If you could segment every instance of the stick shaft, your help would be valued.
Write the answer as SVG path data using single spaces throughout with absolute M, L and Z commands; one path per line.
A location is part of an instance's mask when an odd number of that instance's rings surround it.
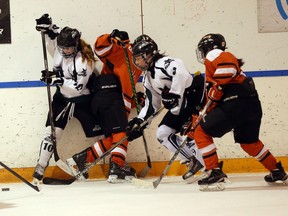
M 125 141 L 129 137 L 125 136 L 122 139 L 113 145 L 112 146 L 110 149 L 105 152 L 98 158 L 83 170 L 76 175 L 75 177 L 76 179 L 80 177 L 82 174 L 86 173 L 101 160 L 107 156 L 109 154 L 117 147 Z M 153 118 L 161 112 L 164 108 L 165 107 L 161 107 L 161 108 L 144 121 L 141 123 L 140 127 L 142 127 Z
M 43 181 L 44 184 L 57 185 L 69 185 L 76 181 L 77 179 L 78 178 L 85 173 L 89 172 L 90 169 L 98 163 L 104 158 L 111 153 L 111 151 L 115 149 L 118 146 L 124 141 L 127 139 L 127 135 L 120 140 L 120 141 L 115 144 L 108 150 L 93 162 L 83 170 L 77 174 L 73 177 L 69 179 L 63 179 L 49 178 L 44 178 Z M 161 112 L 164 108 L 165 107 L 161 107 L 158 111 L 153 114 L 141 124 L 140 127 L 142 127 L 153 118 Z
M 47 86 L 47 92 L 49 111 L 49 118 L 51 129 L 51 138 L 53 143 L 54 151 L 54 155 L 55 161 L 61 160 L 60 159 L 60 158 L 57 151 L 56 142 L 56 134 L 55 130 L 53 114 L 52 105 L 51 93 L 50 84 L 47 83 L 46 88 Z M 46 46 L 45 34 L 42 31 L 41 34 L 42 42 L 43 54 L 44 62 L 44 66 L 46 73 L 45 75 L 47 79 L 49 76 L 48 62 Z
M 123 46 L 126 62 L 129 74 L 131 86 L 132 86 L 133 96 L 135 102 L 137 113 L 138 115 L 140 111 L 140 104 L 139 106 L 136 90 L 134 80 L 130 63 L 128 53 L 127 48 L 124 43 Z M 142 137 L 147 160 L 147 167 L 142 170 L 140 174 L 140 177 L 144 177 L 147 173 L 152 167 L 151 159 L 150 156 L 146 139 L 144 132 Z
M 2 162 L 0 160 L 0 165 L 3 167 L 12 174 L 26 184 L 35 190 L 39 192 L 40 191 L 38 187 L 32 184 L 25 179 L 20 175 L 6 165 Z
M 159 178 L 153 182 L 153 185 L 155 189 L 160 183 L 162 179 L 166 174 L 170 168 L 172 164 L 173 163 L 180 152 L 185 145 L 187 141 L 188 136 L 184 136 L 184 138 L 182 142 L 170 160 L 166 166 L 164 170 L 161 174 Z M 198 117 L 194 123 L 191 128 L 191 130 L 195 130 L 195 128 L 199 125 L 203 118 L 206 113 L 207 109 L 208 109 L 212 102 L 213 101 L 209 100 Z

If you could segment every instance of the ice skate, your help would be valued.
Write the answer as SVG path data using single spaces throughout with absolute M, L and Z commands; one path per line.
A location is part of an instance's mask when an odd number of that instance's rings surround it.
M 186 162 L 187 170 L 185 174 L 183 175 L 182 176 L 183 180 L 184 180 L 188 183 L 193 183 L 202 177 L 200 176 L 202 175 L 196 176 L 194 175 L 203 168 L 203 166 L 193 155 L 191 159 L 191 160 Z
M 39 181 L 43 180 L 42 179 L 47 166 L 45 167 L 41 166 L 38 162 L 35 168 L 34 172 L 32 176 Z
M 129 164 L 126 164 L 122 167 L 121 167 L 117 164 L 114 162 L 110 160 L 110 164 L 108 180 L 106 180 L 110 183 L 120 183 L 129 182 L 129 184 L 132 180 L 132 179 L 136 177 L 136 170 L 128 165 Z
M 40 180 L 38 180 L 38 179 L 34 177 L 32 180 L 31 184 L 35 186 L 39 189 L 40 192 L 42 188 L 40 184 Z
M 87 163 L 86 162 L 87 155 L 87 151 L 85 150 L 81 152 L 72 156 L 73 157 L 66 160 L 66 161 L 74 176 L 78 174 L 78 173 L 83 171 L 86 167 Z M 77 179 L 84 182 L 89 177 L 88 173 L 84 173 Z
M 265 176 L 264 179 L 268 184 L 280 184 L 287 185 L 288 183 L 288 176 L 285 172 L 283 167 L 282 166 L 281 162 L 278 162 L 276 165 L 277 169 L 273 170 L 270 171 L 270 174 Z
M 198 185 L 200 186 L 200 191 L 221 191 L 225 189 L 224 183 L 228 182 L 227 177 L 227 176 L 224 172 L 223 174 L 222 167 L 223 163 L 219 163 L 219 168 L 215 168 L 211 170 L 205 171 L 205 177 L 198 181 Z

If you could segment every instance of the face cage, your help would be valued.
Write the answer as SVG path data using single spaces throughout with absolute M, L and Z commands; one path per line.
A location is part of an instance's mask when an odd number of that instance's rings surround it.
M 147 58 L 147 54 L 140 54 L 136 56 L 133 55 L 133 64 L 139 69 L 143 71 L 147 71 L 149 67 L 153 57 L 152 55 L 148 60 Z M 136 57 L 138 57 L 141 56 L 146 65 L 145 66 L 141 66 L 136 63 Z
M 204 51 L 201 49 L 197 48 L 196 50 L 196 54 L 198 62 L 202 63 L 203 65 L 205 61 L 205 58 Z
M 59 46 L 58 44 L 57 48 L 61 56 L 65 57 L 63 58 L 67 58 L 74 57 L 76 55 L 77 51 L 77 47 L 67 47 Z M 74 51 L 72 53 L 66 54 L 64 51 L 64 49 L 68 49 L 66 48 L 73 48 Z

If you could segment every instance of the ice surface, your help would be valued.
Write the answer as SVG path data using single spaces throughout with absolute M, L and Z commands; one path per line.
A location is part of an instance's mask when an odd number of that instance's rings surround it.
M 70 185 L 63 185 L 59 186 L 51 185 L 41 185 L 41 191 L 37 192 L 25 184 L 21 183 L 0 184 L 1 188 L 9 187 L 11 191 L 0 191 L 0 216 L 7 216 L 75 216 L 84 215 L 107 216 L 202 216 L 213 216 L 259 216 L 273 215 L 282 216 L 288 216 L 288 186 L 270 186 L 265 183 L 263 178 L 266 173 L 259 174 L 241 174 L 227 175 L 232 183 L 226 184 L 225 191 L 215 192 L 200 192 L 197 183 L 189 184 L 185 183 L 180 176 L 174 177 L 164 177 L 160 184 L 156 189 L 138 188 L 130 183 L 116 184 L 110 184 L 103 180 L 93 180 L 86 182 L 75 182 Z M 152 182 L 158 178 L 154 178 L 144 179 Z

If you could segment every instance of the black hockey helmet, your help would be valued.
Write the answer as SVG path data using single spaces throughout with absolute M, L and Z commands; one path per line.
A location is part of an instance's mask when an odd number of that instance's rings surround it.
M 196 52 L 197 56 L 199 62 L 204 63 L 204 60 L 208 52 L 214 49 L 219 49 L 225 51 L 226 47 L 226 42 L 224 36 L 220 34 L 215 34 L 211 33 L 206 35 L 199 41 Z
M 146 71 L 153 61 L 154 57 L 159 53 L 158 47 L 154 40 L 152 39 L 147 35 L 143 34 L 144 35 L 141 35 L 135 39 L 132 45 L 133 61 L 136 67 L 140 68 L 142 70 Z M 138 57 L 140 56 L 142 57 L 146 64 L 145 66 L 141 66 L 136 63 L 136 58 Z
M 77 29 L 75 29 L 68 27 L 64 27 L 58 35 L 57 38 L 57 46 L 59 51 L 62 56 L 66 58 L 74 56 L 77 53 L 79 45 L 81 34 Z M 65 53 L 64 50 L 66 48 L 74 48 L 74 52 L 72 53 Z

